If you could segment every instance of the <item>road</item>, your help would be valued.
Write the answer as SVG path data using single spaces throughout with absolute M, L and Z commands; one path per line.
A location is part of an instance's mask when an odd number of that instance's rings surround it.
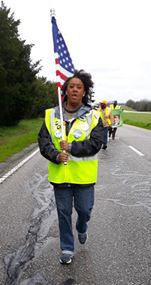
M 79 245 L 75 229 L 76 213 L 73 211 L 73 225 L 75 236 L 76 254 L 72 264 L 68 266 L 63 266 L 59 264 L 59 242 L 57 218 L 54 200 L 53 191 L 47 180 L 47 161 L 38 153 L 27 162 L 12 175 L 5 180 L 0 186 L 0 192 L 1 196 L 0 203 L 0 285 L 83 285 L 151 285 L 151 150 L 151 131 L 149 131 L 125 125 L 117 130 L 117 136 L 115 141 L 109 141 L 107 150 L 101 150 L 98 155 L 99 159 L 98 181 L 96 185 L 96 192 L 95 205 L 89 225 L 89 238 L 87 244 L 83 246 Z

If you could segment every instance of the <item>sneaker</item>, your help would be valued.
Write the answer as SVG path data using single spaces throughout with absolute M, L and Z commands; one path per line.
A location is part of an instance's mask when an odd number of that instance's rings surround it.
M 63 252 L 60 257 L 60 263 L 63 264 L 67 264 L 67 265 L 71 263 L 72 262 L 73 254 L 69 253 L 65 253 Z
M 107 145 L 105 143 L 102 147 L 102 149 L 106 150 L 107 149 Z
M 88 238 L 88 236 L 87 232 L 83 233 L 78 233 L 78 237 L 80 244 L 85 244 Z

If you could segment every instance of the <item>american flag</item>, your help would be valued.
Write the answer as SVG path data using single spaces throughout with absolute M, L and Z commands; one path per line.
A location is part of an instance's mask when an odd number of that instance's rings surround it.
M 62 35 L 59 30 L 57 25 L 56 20 L 54 16 L 53 15 L 51 19 L 52 25 L 52 30 L 54 47 L 55 59 L 56 68 L 57 84 L 61 89 L 64 82 L 65 82 L 67 78 L 72 76 L 74 73 L 74 71 L 75 69 L 67 47 Z

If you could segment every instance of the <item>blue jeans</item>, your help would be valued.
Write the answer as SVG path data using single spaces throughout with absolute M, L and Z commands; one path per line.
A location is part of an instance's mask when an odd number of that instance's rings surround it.
M 76 224 L 76 228 L 79 233 L 83 233 L 87 231 L 87 223 L 90 219 L 91 211 L 93 207 L 94 203 L 94 185 L 86 186 L 87 187 L 82 187 L 79 185 L 74 185 L 70 187 L 58 187 L 54 186 L 54 191 L 57 209 L 59 223 L 60 239 L 60 247 L 62 251 L 69 251 L 74 252 L 74 238 L 72 228 L 72 221 L 71 217 L 72 215 L 73 201 L 74 203 L 74 207 L 78 215 L 77 221 Z
M 103 134 L 103 144 L 107 145 L 108 139 L 108 127 L 104 127 Z

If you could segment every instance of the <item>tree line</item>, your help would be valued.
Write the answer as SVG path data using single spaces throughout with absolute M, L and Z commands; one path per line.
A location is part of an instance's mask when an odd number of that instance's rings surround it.
M 126 104 L 129 108 L 130 107 L 135 110 L 138 111 L 150 112 L 151 110 L 151 101 L 147 100 L 144 99 L 144 100 L 137 101 L 129 100 L 126 102 Z
M 18 27 L 20 24 L 20 20 L 15 20 L 14 15 L 6 6 L 1 0 L 0 13 L 0 104 L 1 108 L 0 113 L 0 126 L 10 126 L 17 125 L 21 119 L 26 118 L 34 118 L 44 115 L 44 109 L 52 107 L 56 105 L 58 100 L 56 84 L 57 83 L 49 81 L 44 77 L 39 77 L 38 74 L 41 68 L 40 64 L 40 60 L 33 63 L 30 56 L 33 45 L 31 44 L 26 44 L 24 40 L 21 39 L 18 31 Z

